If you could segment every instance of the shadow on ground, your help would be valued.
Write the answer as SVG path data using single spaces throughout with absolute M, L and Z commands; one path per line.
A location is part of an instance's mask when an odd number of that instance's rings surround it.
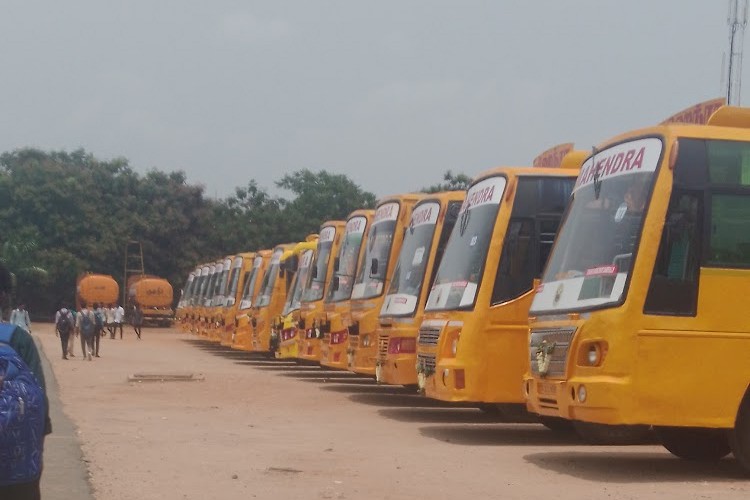
M 441 425 L 421 427 L 419 431 L 421 435 L 447 443 L 470 446 L 482 445 L 491 446 L 505 445 L 526 446 L 566 446 L 584 443 L 574 433 L 563 433 L 551 431 L 540 424 L 519 424 L 507 423 L 493 424 L 478 423 L 474 424 Z
M 611 448 L 605 451 L 586 451 L 546 452 L 527 455 L 523 459 L 542 468 L 566 475 L 587 480 L 614 483 L 693 482 L 697 483 L 723 481 L 733 481 L 747 477 L 743 472 L 737 461 L 731 458 L 726 458 L 718 462 L 711 463 L 693 462 L 679 459 L 666 452 L 654 452 L 652 447 Z

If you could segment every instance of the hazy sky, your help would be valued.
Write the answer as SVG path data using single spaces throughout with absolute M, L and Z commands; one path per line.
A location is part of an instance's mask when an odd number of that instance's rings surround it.
M 446 169 L 473 175 L 492 166 L 528 164 L 536 154 L 554 144 L 571 141 L 586 149 L 620 132 L 654 123 L 695 102 L 721 95 L 722 57 L 728 47 L 727 2 L 719 0 L 472 0 L 288 1 L 211 0 L 205 1 L 5 0 L 0 11 L 0 152 L 27 146 L 71 150 L 81 147 L 101 158 L 127 157 L 135 170 L 185 170 L 190 182 L 204 184 L 208 195 L 226 196 L 253 178 L 269 189 L 284 173 L 306 168 L 344 173 L 378 196 L 417 189 L 439 181 Z

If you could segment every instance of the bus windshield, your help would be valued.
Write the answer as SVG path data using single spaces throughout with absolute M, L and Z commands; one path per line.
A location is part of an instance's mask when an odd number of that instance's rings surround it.
M 312 272 L 308 273 L 308 282 L 302 295 L 301 301 L 307 303 L 322 300 L 324 295 L 325 283 L 331 252 L 336 231 L 335 226 L 328 226 L 321 230 L 315 258 L 312 267 Z
M 367 241 L 367 247 L 362 259 L 351 295 L 351 299 L 368 299 L 376 297 L 382 294 L 387 272 L 388 262 L 400 208 L 398 202 L 389 202 L 378 207 Z
M 436 202 L 427 202 L 419 205 L 413 211 L 409 227 L 404 237 L 398 260 L 394 269 L 387 296 L 381 309 L 381 315 L 412 315 L 416 309 L 424 280 L 425 269 L 430 256 L 432 241 L 440 211 L 440 205 Z
M 245 282 L 239 309 L 244 310 L 252 307 L 253 299 L 253 293 L 255 289 L 255 284 L 257 281 L 263 258 L 261 256 L 257 256 L 253 263 L 253 267 Z
M 202 298 L 203 302 L 202 305 L 205 307 L 210 307 L 211 303 L 215 290 L 215 286 L 217 277 L 220 272 L 220 265 L 215 265 L 212 269 L 206 279 L 206 283 L 204 291 Z
M 235 302 L 240 274 L 243 262 L 243 257 L 236 257 L 233 263 L 229 278 L 229 282 L 226 294 L 225 305 L 229 307 L 233 306 Z
M 313 250 L 307 250 L 302 253 L 299 265 L 290 290 L 287 294 L 287 298 L 283 312 L 284 316 L 300 308 L 302 295 L 308 281 L 308 277 L 313 257 Z
M 209 272 L 207 267 L 201 269 L 200 275 L 197 279 L 197 281 L 194 286 L 194 291 L 191 295 L 190 302 L 190 306 L 201 305 L 202 296 L 204 293 L 208 272 Z
M 342 243 L 339 250 L 339 263 L 334 275 L 334 279 L 338 279 L 338 288 L 334 290 L 333 286 L 329 287 L 327 302 L 339 302 L 344 300 L 348 300 L 351 296 L 358 259 L 363 237 L 367 224 L 367 218 L 363 216 L 357 216 L 350 218 L 346 225 L 344 241 Z
M 213 300 L 212 301 L 212 305 L 219 306 L 224 306 L 226 287 L 230 270 L 231 260 L 227 259 L 222 266 L 222 270 L 218 277 L 216 281 L 216 287 Z
M 478 293 L 488 249 L 491 241 L 497 216 L 507 181 L 505 177 L 495 176 L 478 182 L 470 187 L 440 263 L 437 275 L 424 310 L 448 310 L 472 308 Z
M 281 257 L 283 253 L 283 249 L 276 249 L 271 258 L 270 264 L 263 278 L 263 279 L 256 303 L 256 307 L 265 307 L 270 304 L 273 291 L 279 272 Z
M 633 264 L 656 171 L 663 147 L 660 138 L 645 138 L 616 145 L 597 153 L 585 162 L 573 192 L 571 204 L 531 307 L 533 313 L 555 312 L 616 304 L 624 297 L 626 284 Z

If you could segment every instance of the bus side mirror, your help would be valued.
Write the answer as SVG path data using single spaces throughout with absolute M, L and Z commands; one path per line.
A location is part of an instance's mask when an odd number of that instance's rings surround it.
M 370 276 L 377 276 L 378 273 L 379 263 L 377 258 L 373 258 L 371 262 L 370 272 Z
M 333 291 L 337 291 L 339 289 L 340 281 L 338 276 L 333 276 L 331 285 L 333 290 Z

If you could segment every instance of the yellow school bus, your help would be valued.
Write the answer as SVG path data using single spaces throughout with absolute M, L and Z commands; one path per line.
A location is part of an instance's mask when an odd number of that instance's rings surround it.
M 235 256 L 228 256 L 221 260 L 214 284 L 214 290 L 207 313 L 207 317 L 205 335 L 207 339 L 218 343 L 220 339 L 220 332 L 219 328 L 226 298 L 226 291 L 228 286 L 230 270 Z
M 318 242 L 307 284 L 301 298 L 300 315 L 300 326 L 297 333 L 297 358 L 305 361 L 316 362 L 320 361 L 320 340 L 323 335 L 319 326 L 325 322 L 324 301 L 333 273 L 334 267 L 333 263 L 337 256 L 345 228 L 346 221 L 327 221 L 321 225 Z
M 665 447 L 678 457 L 715 461 L 732 451 L 743 467 L 750 472 L 750 366 L 745 343 L 750 329 L 743 313 L 750 279 L 750 108 L 721 107 L 711 115 L 706 125 L 670 123 L 623 134 L 597 148 L 584 165 L 563 226 L 530 311 L 530 373 L 525 380 L 529 408 L 536 413 L 590 424 L 653 426 Z
M 527 317 L 533 291 L 533 283 L 540 275 L 549 253 L 585 153 L 571 151 L 564 158 L 560 167 L 500 167 L 482 173 L 471 183 L 441 261 L 427 301 L 418 339 L 418 385 L 428 397 L 453 402 L 476 402 L 480 406 L 512 416 L 526 415 L 522 381 L 527 362 Z
M 236 255 L 233 259 L 228 279 L 226 297 L 219 321 L 218 333 L 220 344 L 230 348 L 232 341 L 235 325 L 235 321 L 242 297 L 245 283 L 252 272 L 254 261 L 256 256 L 256 252 L 247 252 Z
M 282 244 L 275 247 L 261 284 L 250 318 L 252 333 L 252 351 L 271 353 L 271 332 L 283 308 L 290 283 L 287 277 L 290 271 L 281 265 L 291 254 L 294 244 Z
M 425 302 L 441 258 L 465 195 L 465 191 L 452 191 L 429 195 L 414 207 L 401 249 L 379 317 L 378 340 L 378 359 L 376 365 L 376 380 L 380 383 L 417 386 L 416 357 L 416 345 L 418 329 L 422 320 Z
M 303 330 L 303 325 L 300 325 L 301 317 L 302 296 L 306 289 L 310 272 L 318 243 L 318 235 L 310 235 L 306 241 L 296 245 L 293 251 L 297 262 L 297 266 L 280 319 L 280 327 L 277 332 L 278 338 L 278 348 L 276 352 L 276 358 L 296 358 L 298 354 L 298 330 Z
M 378 347 L 377 336 L 378 318 L 407 227 L 411 219 L 411 213 L 415 204 L 425 196 L 419 194 L 410 193 L 386 197 L 379 201 L 368 235 L 365 251 L 360 264 L 350 300 L 351 322 L 349 329 L 349 347 L 347 353 L 348 368 L 356 373 L 375 376 Z
M 262 250 L 256 253 L 249 276 L 246 279 L 242 290 L 242 294 L 237 312 L 234 319 L 234 327 L 231 340 L 231 347 L 239 350 L 252 351 L 252 329 L 251 318 L 254 304 L 259 292 L 265 274 L 273 254 L 273 250 Z
M 183 289 L 176 313 L 176 319 L 177 323 L 183 331 L 188 331 L 188 322 L 190 314 L 190 302 L 200 275 L 201 266 L 198 266 L 197 268 L 190 272 Z
M 359 209 L 351 213 L 347 219 L 343 238 L 338 255 L 334 262 L 334 272 L 329 284 L 324 305 L 325 319 L 319 323 L 317 327 L 323 336 L 320 345 L 320 363 L 324 366 L 344 370 L 348 368 L 347 351 L 349 344 L 349 335 L 348 328 L 351 323 L 351 315 L 349 303 L 358 269 L 358 265 L 364 252 L 368 228 L 374 215 L 374 210 Z
M 220 262 L 212 262 L 208 264 L 208 270 L 201 286 L 201 292 L 196 302 L 195 311 L 195 320 L 191 332 L 200 336 L 205 332 L 205 326 L 208 320 L 207 316 L 210 309 L 210 303 L 214 291 L 215 279 L 218 274 L 217 272 Z
M 185 322 L 184 331 L 195 333 L 198 319 L 198 310 L 205 282 L 210 271 L 210 263 L 204 263 L 198 267 L 194 281 L 193 288 L 191 292 L 189 300 L 186 305 Z

